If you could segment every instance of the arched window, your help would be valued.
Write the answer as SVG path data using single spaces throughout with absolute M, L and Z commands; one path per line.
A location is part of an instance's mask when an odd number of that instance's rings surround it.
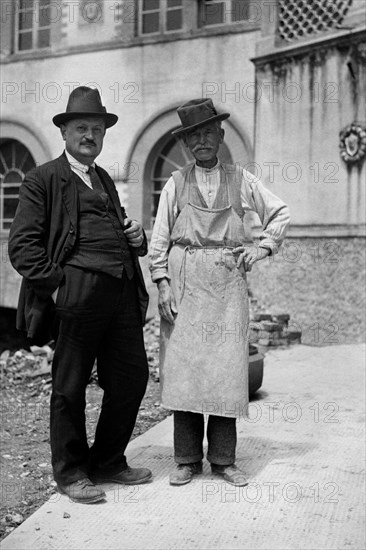
M 18 202 L 19 188 L 23 180 L 25 173 L 35 166 L 35 162 L 32 156 L 26 147 L 18 141 L 13 139 L 0 139 L 0 229 L 8 230 L 14 217 Z
M 151 182 L 151 193 L 149 197 L 145 197 L 145 211 L 149 220 L 145 219 L 146 226 L 152 228 L 155 220 L 161 192 L 165 184 L 173 171 L 178 170 L 194 160 L 190 152 L 184 145 L 182 139 L 172 136 L 170 132 L 160 139 L 151 152 L 147 161 L 145 173 L 145 179 Z M 224 142 L 220 147 L 219 156 L 221 161 L 228 163 L 232 163 L 232 158 L 227 146 Z

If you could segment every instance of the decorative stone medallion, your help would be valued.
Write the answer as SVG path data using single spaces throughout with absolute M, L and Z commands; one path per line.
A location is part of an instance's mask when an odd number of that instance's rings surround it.
M 357 122 L 353 122 L 340 131 L 340 145 L 339 143 L 341 159 L 348 163 L 355 163 L 364 159 L 366 152 L 366 126 Z

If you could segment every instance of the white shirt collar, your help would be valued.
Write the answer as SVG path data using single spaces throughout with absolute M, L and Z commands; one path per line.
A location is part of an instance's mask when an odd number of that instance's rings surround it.
M 77 160 L 65 149 L 65 153 L 69 163 L 73 168 L 80 171 L 84 173 L 87 173 L 89 169 L 89 166 L 82 163 L 81 163 Z M 95 163 L 92 163 L 92 166 L 95 167 Z
M 217 172 L 219 168 L 220 164 L 220 163 L 219 159 L 216 164 L 211 168 L 206 168 L 199 166 L 196 164 L 195 163 L 195 168 L 197 171 L 205 174 Z

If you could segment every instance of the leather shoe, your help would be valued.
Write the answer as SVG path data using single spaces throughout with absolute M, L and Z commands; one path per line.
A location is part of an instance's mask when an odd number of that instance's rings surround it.
M 235 464 L 227 465 L 221 465 L 211 464 L 211 469 L 214 474 L 222 476 L 226 482 L 235 486 L 244 486 L 248 485 L 248 481 L 243 471 L 240 470 Z
M 68 496 L 73 501 L 79 503 L 90 504 L 98 502 L 106 498 L 106 495 L 104 491 L 94 485 L 89 478 L 83 478 L 67 485 L 63 485 L 59 484 L 57 486 L 60 493 Z
M 135 485 L 144 483 L 148 481 L 152 478 L 152 473 L 150 469 L 144 468 L 132 468 L 128 466 L 128 467 L 119 472 L 115 474 L 108 474 L 98 473 L 91 475 L 91 478 L 94 483 L 115 483 L 129 485 Z
M 202 462 L 183 464 L 177 464 L 176 470 L 170 474 L 169 481 L 171 485 L 183 485 L 189 483 L 192 479 L 194 475 L 202 473 Z

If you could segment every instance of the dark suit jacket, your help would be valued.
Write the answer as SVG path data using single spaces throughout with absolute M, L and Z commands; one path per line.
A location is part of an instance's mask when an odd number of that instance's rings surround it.
M 20 293 L 17 315 L 17 329 L 26 330 L 29 338 L 35 339 L 39 344 L 49 341 L 52 336 L 50 331 L 55 308 L 51 296 L 63 280 L 63 265 L 75 245 L 77 237 L 79 208 L 77 190 L 71 179 L 71 169 L 65 153 L 58 158 L 35 168 L 27 174 L 20 188 L 19 203 L 10 231 L 9 240 L 9 255 L 12 265 L 23 277 Z M 133 258 L 138 276 L 138 289 L 142 318 L 144 323 L 148 302 L 148 296 L 137 256 L 147 255 L 147 242 L 145 237 L 143 245 L 139 248 L 131 248 Z M 96 170 L 106 187 L 122 225 L 123 219 L 119 198 L 114 183 L 105 170 L 96 166 Z

